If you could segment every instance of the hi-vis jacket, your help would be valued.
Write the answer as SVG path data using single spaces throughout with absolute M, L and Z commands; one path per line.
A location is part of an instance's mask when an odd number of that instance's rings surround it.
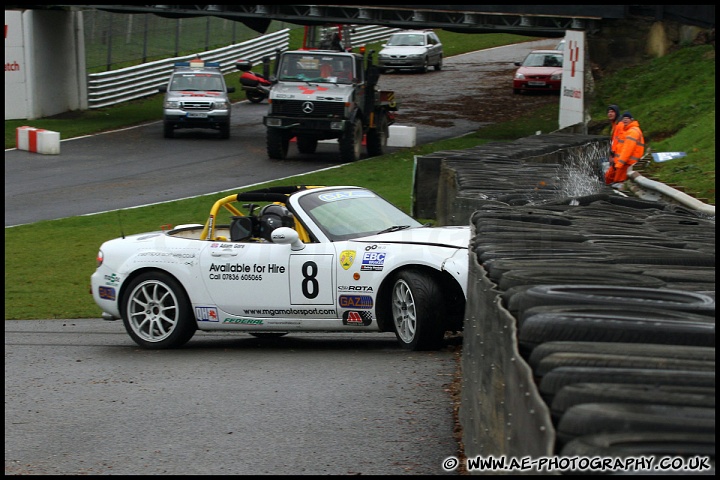
M 640 128 L 639 123 L 635 120 L 632 121 L 626 125 L 621 126 L 617 139 L 617 147 L 615 161 L 615 168 L 633 165 L 643 157 L 645 144 L 644 137 Z

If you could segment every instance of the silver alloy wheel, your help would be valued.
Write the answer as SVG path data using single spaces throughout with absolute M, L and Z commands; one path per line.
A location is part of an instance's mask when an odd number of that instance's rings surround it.
M 404 343 L 409 344 L 414 340 L 417 329 L 417 315 L 414 297 L 409 286 L 404 279 L 400 279 L 394 284 L 392 295 L 392 312 L 394 324 L 397 334 Z
M 179 301 L 174 291 L 165 284 L 157 280 L 148 280 L 139 284 L 133 289 L 128 298 L 127 311 L 129 323 L 133 331 L 143 340 L 154 343 L 163 341 L 170 336 L 178 325 L 180 312 Z

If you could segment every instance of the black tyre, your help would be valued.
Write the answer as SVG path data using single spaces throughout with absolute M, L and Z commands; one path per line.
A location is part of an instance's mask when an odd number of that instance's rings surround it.
M 691 407 L 669 405 L 647 404 L 613 403 L 586 403 L 570 407 L 561 418 L 557 427 L 557 438 L 560 443 L 564 444 L 575 438 L 595 434 L 618 433 L 630 433 L 635 431 L 654 432 L 659 433 L 678 432 L 701 434 L 715 434 L 715 408 Z
M 715 347 L 684 346 L 641 343 L 601 342 L 572 341 L 554 341 L 542 343 L 534 349 L 527 362 L 534 370 L 542 359 L 554 353 L 570 353 L 574 352 L 601 355 L 605 354 L 612 355 L 623 355 L 660 357 L 668 359 L 682 359 L 702 361 L 706 362 L 715 361 Z M 538 307 L 543 310 L 548 307 Z
M 154 349 L 165 349 L 178 347 L 183 345 L 192 338 L 197 328 L 191 305 L 183 288 L 173 277 L 163 272 L 149 272 L 140 275 L 131 281 L 126 290 L 121 303 L 121 314 L 125 328 L 132 339 L 143 348 Z
M 174 128 L 172 124 L 165 122 L 163 125 L 163 130 L 164 138 L 173 138 L 174 136 Z
M 298 151 L 303 154 L 312 154 L 316 152 L 318 141 L 316 138 L 305 136 L 297 135 L 297 143 Z
M 595 434 L 576 438 L 565 445 L 560 453 L 564 456 L 571 457 L 589 457 L 622 458 L 654 455 L 658 457 L 679 457 L 690 458 L 698 456 L 705 456 L 715 459 L 715 434 L 710 434 L 679 432 L 642 432 Z
M 430 67 L 429 63 L 429 59 L 426 57 L 425 56 L 423 64 L 420 68 L 419 71 L 420 73 L 424 73 L 428 72 Z
M 288 133 L 283 130 L 272 128 L 268 128 L 267 131 L 266 143 L 268 158 L 278 160 L 283 160 L 287 158 L 290 138 Z
M 564 386 L 554 395 L 551 406 L 551 412 L 554 419 L 559 419 L 566 410 L 575 405 L 586 403 L 623 403 L 656 404 L 713 408 L 715 404 L 715 387 L 695 387 L 668 385 L 635 384 L 599 383 L 578 383 Z
M 695 313 L 715 317 L 715 302 L 713 298 L 707 295 L 691 292 L 667 289 L 624 286 L 586 285 L 539 285 L 523 290 L 515 292 L 509 297 L 508 303 L 510 311 L 523 313 L 526 309 L 536 306 L 547 305 L 590 304 L 624 306 L 628 307 L 635 306 L 658 308 Z
M 250 102 L 255 103 L 261 103 L 266 97 L 263 93 L 255 91 L 246 91 L 246 97 Z
M 438 61 L 438 63 L 434 65 L 434 69 L 437 71 L 441 71 L 442 70 L 443 62 L 442 56 L 441 56 Z
M 442 297 L 442 291 L 439 284 L 432 278 L 415 270 L 406 270 L 398 273 L 393 281 L 391 296 L 391 310 L 395 334 L 400 344 L 405 348 L 411 350 L 435 350 L 441 347 L 445 331 L 441 324 L 444 313 Z
M 500 290 L 506 290 L 514 286 L 521 285 L 580 284 L 588 284 L 627 285 L 657 288 L 664 287 L 666 282 L 657 278 L 645 275 L 632 274 L 624 272 L 598 269 L 592 271 L 588 269 L 584 270 L 579 269 L 562 271 L 557 270 L 550 272 L 544 272 L 538 269 L 512 270 L 503 274 L 498 283 Z
M 715 387 L 715 372 L 646 369 L 587 367 L 559 367 L 547 373 L 540 382 L 539 391 L 548 404 L 552 404 L 553 397 L 563 387 L 570 384 L 594 382 L 602 383 L 645 384 L 702 387 Z
M 361 155 L 363 132 L 362 124 L 359 118 L 356 118 L 350 127 L 342 136 L 339 140 L 339 144 L 341 161 L 346 163 L 358 161 Z
M 708 316 L 670 310 L 655 309 L 631 306 L 617 308 L 594 305 L 572 307 L 570 306 L 560 307 L 556 310 L 552 307 L 540 311 L 534 310 L 526 310 L 519 325 L 518 340 L 522 348 L 529 349 L 548 341 L 577 341 L 602 342 L 649 343 L 677 345 L 694 345 L 708 347 L 715 346 L 715 319 Z
M 384 112 L 376 115 L 376 127 L 369 130 L 366 137 L 367 142 L 367 152 L 370 157 L 379 156 L 383 155 L 384 150 L 387 145 L 389 133 L 389 129 L 387 117 Z
M 631 368 L 654 369 L 710 371 L 715 371 L 715 361 L 690 360 L 686 359 L 669 359 L 657 356 L 635 356 L 628 352 L 628 354 L 609 354 L 605 353 L 599 354 L 576 352 L 557 352 L 547 356 L 541 360 L 532 372 L 539 377 L 543 376 L 553 369 L 565 366 L 618 368 Z
M 221 139 L 229 139 L 230 137 L 230 125 L 231 124 L 227 123 L 225 124 L 221 124 L 219 130 Z

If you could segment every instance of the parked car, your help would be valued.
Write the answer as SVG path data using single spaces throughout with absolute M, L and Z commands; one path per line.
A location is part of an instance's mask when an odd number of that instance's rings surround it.
M 442 42 L 432 30 L 409 30 L 394 33 L 389 38 L 386 44 L 383 44 L 378 56 L 378 66 L 381 73 L 391 70 L 417 70 L 423 72 L 427 72 L 431 65 L 437 71 L 442 70 L 443 52 Z
M 122 319 L 127 333 L 141 347 L 155 349 L 179 347 L 189 341 L 197 330 L 245 333 L 258 337 L 279 336 L 294 332 L 394 332 L 400 345 L 411 350 L 440 349 L 446 331 L 462 331 L 466 298 L 470 233 L 469 226 L 432 227 L 420 223 L 372 191 L 354 186 L 320 187 L 270 187 L 223 197 L 214 202 L 205 224 L 186 224 L 163 230 L 125 236 L 103 243 L 97 257 L 98 267 L 91 277 L 91 293 L 106 320 Z
M 535 50 L 530 52 L 522 62 L 515 62 L 515 65 L 519 67 L 516 71 L 513 78 L 513 92 L 517 94 L 531 91 L 560 92 L 563 66 L 563 52 L 559 50 Z

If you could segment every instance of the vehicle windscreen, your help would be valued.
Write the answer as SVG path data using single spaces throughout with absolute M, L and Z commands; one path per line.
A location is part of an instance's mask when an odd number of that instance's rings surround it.
M 562 67 L 563 63 L 563 54 L 545 53 L 530 53 L 523 62 L 522 66 L 529 67 Z
M 401 35 L 392 35 L 389 39 L 387 43 L 388 46 L 424 46 L 424 35 L 418 34 L 403 34 Z
M 391 231 L 403 228 L 421 227 L 421 224 L 399 209 L 374 193 L 363 189 L 349 189 L 333 191 L 319 192 L 303 196 L 299 202 L 302 207 L 331 241 L 347 240 L 376 234 L 383 231 Z
M 353 67 L 353 58 L 349 56 L 341 56 L 310 52 L 305 52 L 294 54 L 285 54 L 279 67 L 278 74 L 278 81 L 298 81 L 318 83 L 351 83 L 354 76 Z
M 213 74 L 188 72 L 190 73 L 176 73 L 171 80 L 169 91 L 224 91 L 222 79 L 219 75 Z

